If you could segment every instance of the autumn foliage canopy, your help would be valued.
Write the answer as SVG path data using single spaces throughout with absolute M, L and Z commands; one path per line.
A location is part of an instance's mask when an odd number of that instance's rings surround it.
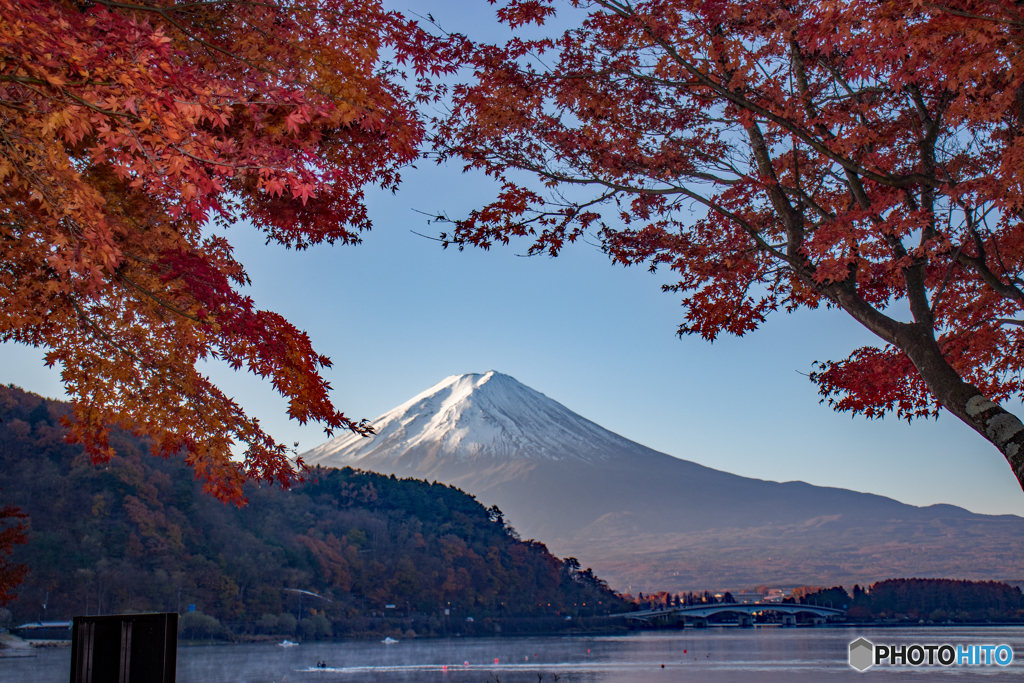
M 417 157 L 423 130 L 415 105 L 434 96 L 427 78 L 446 69 L 443 49 L 405 19 L 365 0 L 264 2 L 141 0 L 0 0 L 0 339 L 48 348 L 47 363 L 60 366 L 66 390 L 75 403 L 71 432 L 98 461 L 112 456 L 107 430 L 117 426 L 150 437 L 156 454 L 182 453 L 212 494 L 241 503 L 241 481 L 248 477 L 288 483 L 295 474 L 286 449 L 195 368 L 198 360 L 214 357 L 269 380 L 289 401 L 290 417 L 335 429 L 368 430 L 333 407 L 320 371 L 331 362 L 314 351 L 307 336 L 276 313 L 260 310 L 237 289 L 248 281 L 229 244 L 203 227 L 243 219 L 277 243 L 300 249 L 316 243 L 353 243 L 370 224 L 362 201 L 364 185 L 395 187 L 399 169 Z M 233 445 L 244 444 L 244 463 L 229 460 Z
M 879 337 L 879 346 L 857 349 L 848 359 L 821 363 L 811 377 L 834 408 L 876 417 L 892 412 L 902 418 L 930 416 L 945 408 L 999 447 L 1024 485 L 1024 424 L 997 404 L 1021 395 L 1024 364 L 1024 184 L 1024 11 L 1006 0 L 908 1 L 649 0 L 641 2 L 532 0 L 505 3 L 498 15 L 512 27 L 548 22 L 556 9 L 574 6 L 579 25 L 548 37 L 475 47 L 475 81 L 457 91 L 450 118 L 442 122 L 435 146 L 441 160 L 453 159 L 491 175 L 502 187 L 494 201 L 454 223 L 448 243 L 486 247 L 519 237 L 531 240 L 531 251 L 554 253 L 591 232 L 616 262 L 668 269 L 673 275 L 667 289 L 682 295 L 687 314 L 679 331 L 713 340 L 722 333 L 743 335 L 779 309 L 839 307 Z

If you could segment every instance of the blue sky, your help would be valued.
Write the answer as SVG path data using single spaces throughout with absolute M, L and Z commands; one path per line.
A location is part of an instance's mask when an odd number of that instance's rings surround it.
M 261 307 L 277 310 L 310 334 L 318 351 L 334 359 L 328 375 L 336 405 L 351 417 L 373 418 L 449 375 L 493 369 L 512 376 L 610 430 L 662 452 L 746 476 L 783 481 L 794 480 L 877 493 L 915 504 L 952 503 L 977 512 L 1024 514 L 1024 496 L 999 452 L 952 416 L 910 425 L 891 419 L 873 421 L 837 414 L 819 403 L 816 388 L 805 378 L 815 360 L 841 357 L 874 338 L 841 312 L 825 310 L 776 315 L 761 329 L 743 338 L 722 338 L 713 344 L 673 334 L 683 315 L 677 296 L 661 293 L 662 275 L 613 266 L 593 245 L 578 245 L 554 260 L 545 256 L 523 257 L 526 245 L 458 253 L 413 233 L 438 233 L 417 210 L 457 215 L 483 203 L 493 190 L 487 180 L 422 161 L 397 194 L 374 193 L 369 202 L 375 227 L 358 247 L 319 247 L 301 253 L 265 245 L 259 234 L 242 224 L 226 233 L 254 281 L 249 292 Z M 267 383 L 211 365 L 210 374 L 283 441 L 308 449 L 326 440 L 320 428 L 287 421 L 284 403 Z M 43 350 L 0 344 L 0 381 L 56 398 L 62 394 L 58 374 L 42 365 Z M 487 24 L 491 9 L 482 0 L 470 10 L 461 3 L 399 2 L 395 7 L 433 14 L 447 29 L 501 35 Z M 1019 404 L 1006 406 L 1021 415 Z

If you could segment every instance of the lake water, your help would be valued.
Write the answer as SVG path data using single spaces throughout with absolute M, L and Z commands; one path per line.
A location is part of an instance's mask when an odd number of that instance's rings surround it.
M 309 643 L 287 648 L 270 645 L 227 645 L 180 647 L 178 652 L 177 683 L 660 683 L 691 681 L 778 683 L 796 681 L 975 681 L 1021 680 L 1024 673 L 1024 627 L 836 628 L 795 629 L 771 628 L 723 628 L 666 632 L 646 632 L 617 636 L 594 636 L 421 639 L 407 639 L 390 646 L 374 640 Z M 955 645 L 1009 644 L 1017 655 L 1010 666 L 965 666 L 875 667 L 862 674 L 847 666 L 848 643 L 862 636 L 877 644 L 948 643 Z M 68 683 L 70 666 L 70 647 L 57 650 L 35 650 L 32 658 L 0 657 L 0 683 Z M 323 659 L 329 670 L 307 670 Z

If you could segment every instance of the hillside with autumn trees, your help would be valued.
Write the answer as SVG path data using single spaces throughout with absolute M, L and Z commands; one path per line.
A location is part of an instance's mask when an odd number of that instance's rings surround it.
M 520 540 L 496 508 L 488 509 L 455 487 L 343 469 L 314 469 L 314 478 L 289 489 L 247 486 L 248 505 L 239 509 L 201 493 L 201 483 L 180 459 L 149 458 L 144 442 L 118 431 L 111 438 L 118 455 L 105 465 L 94 466 L 81 446 L 67 443 L 59 420 L 71 407 L 5 385 L 0 388 L 0 503 L 18 505 L 28 516 L 29 544 L 17 547 L 14 558 L 30 570 L 10 608 L 16 620 L 59 619 L 81 614 L 197 609 L 185 620 L 201 634 L 225 634 L 228 625 L 237 633 L 320 636 L 413 629 L 418 634 L 493 632 L 503 623 L 506 631 L 527 628 L 521 623 L 573 625 L 564 616 L 585 617 L 626 607 L 603 582 L 572 559 L 558 560 L 541 543 Z

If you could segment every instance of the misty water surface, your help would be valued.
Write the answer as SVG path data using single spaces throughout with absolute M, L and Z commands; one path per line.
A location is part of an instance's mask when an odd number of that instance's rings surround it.
M 803 629 L 760 628 L 754 629 L 723 628 L 596 637 L 576 637 L 410 639 L 389 646 L 377 641 L 350 641 L 305 644 L 290 649 L 268 645 L 225 645 L 183 647 L 179 648 L 177 683 L 377 683 L 666 683 L 678 681 L 752 681 L 778 683 L 785 681 L 982 681 L 1019 680 L 1024 672 L 1024 627 L 961 628 L 957 627 L 871 629 L 833 628 Z M 848 643 L 862 635 L 877 643 L 1009 644 L 1015 651 L 1014 663 L 1006 667 L 883 667 L 859 673 L 847 665 Z M 70 648 L 36 651 L 33 658 L 0 657 L 0 683 L 65 683 L 69 680 Z M 330 669 L 306 671 L 323 659 Z

